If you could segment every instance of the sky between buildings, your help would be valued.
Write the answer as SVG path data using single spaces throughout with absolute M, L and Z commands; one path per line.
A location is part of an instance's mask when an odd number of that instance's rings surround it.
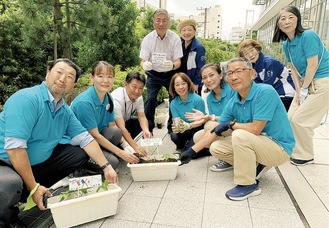
M 245 27 L 246 23 L 246 13 L 248 9 L 247 24 L 257 21 L 259 14 L 259 7 L 252 5 L 252 0 L 167 0 L 167 8 L 168 12 L 180 15 L 196 15 L 202 12 L 200 9 L 208 8 L 215 5 L 220 5 L 222 8 L 222 39 L 227 40 L 232 27 Z M 157 7 L 159 6 L 159 0 L 147 0 L 146 2 Z M 252 16 L 252 12 L 253 10 L 253 19 Z

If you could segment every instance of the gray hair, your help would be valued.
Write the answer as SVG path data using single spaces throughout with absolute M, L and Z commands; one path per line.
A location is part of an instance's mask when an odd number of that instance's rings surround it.
M 152 20 L 155 20 L 153 19 L 157 16 L 155 15 L 162 14 L 166 14 L 168 18 L 169 19 L 170 19 L 168 11 L 165 9 L 157 9 L 153 14 Z
M 244 57 L 237 57 L 239 58 L 234 58 L 228 61 L 227 65 L 227 69 L 229 68 L 230 64 L 234 63 L 235 62 L 243 62 L 246 68 L 251 69 L 253 69 L 252 63 L 246 58 Z

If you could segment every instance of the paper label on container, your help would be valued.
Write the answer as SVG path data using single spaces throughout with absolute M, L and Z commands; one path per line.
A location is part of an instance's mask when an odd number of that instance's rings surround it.
M 102 182 L 102 179 L 100 173 L 99 175 L 87 176 L 77 178 L 73 178 L 69 179 L 69 190 L 74 191 L 72 190 L 84 189 L 88 188 L 101 186 Z
M 155 146 L 162 145 L 162 139 L 160 138 L 149 138 L 147 139 L 141 139 L 141 146 L 145 147 L 150 146 Z

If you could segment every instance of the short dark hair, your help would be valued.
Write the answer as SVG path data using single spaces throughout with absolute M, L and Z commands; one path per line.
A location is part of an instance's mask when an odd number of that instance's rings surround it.
M 80 68 L 72 61 L 66 58 L 58 58 L 60 59 L 53 60 L 50 65 L 48 70 L 50 71 L 57 63 L 62 62 L 66 63 L 67 64 L 71 67 L 76 71 L 76 76 L 75 81 L 76 83 L 80 75 Z
M 297 18 L 297 25 L 295 31 L 295 35 L 300 35 L 307 29 L 302 26 L 301 21 L 301 15 L 299 10 L 297 7 L 288 5 L 290 6 L 285 6 L 285 7 L 281 9 L 280 13 L 276 21 L 272 42 L 280 42 L 281 40 L 285 41 L 288 37 L 285 33 L 281 31 L 278 24 L 281 16 L 281 12 L 284 11 L 290 12 L 290 13 L 294 14 Z
M 174 83 L 176 78 L 181 77 L 183 81 L 185 81 L 188 85 L 188 91 L 190 92 L 194 92 L 192 84 L 193 84 L 193 83 L 187 74 L 183 73 L 184 72 L 181 72 L 174 74 L 170 82 L 169 89 L 169 94 L 173 97 L 174 97 L 178 96 L 177 91 L 176 93 L 174 86 L 175 88 L 175 83 Z
M 140 72 L 135 71 L 133 72 L 128 73 L 125 80 L 128 84 L 134 79 L 135 79 L 142 82 L 145 85 L 146 80 L 144 75 L 139 73 Z

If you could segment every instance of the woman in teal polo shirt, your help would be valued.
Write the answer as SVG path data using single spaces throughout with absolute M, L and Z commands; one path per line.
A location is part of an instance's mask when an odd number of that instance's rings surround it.
M 98 61 L 92 69 L 90 76 L 90 78 L 94 84 L 77 96 L 72 102 L 71 107 L 76 116 L 82 124 L 95 139 L 102 148 L 105 155 L 110 162 L 113 168 L 117 168 L 119 161 L 117 156 L 130 163 L 136 163 L 140 160 L 136 156 L 132 154 L 133 150 L 123 138 L 120 130 L 115 124 L 113 101 L 109 93 L 113 86 L 115 73 L 113 66 L 105 61 Z M 117 147 L 121 145 L 121 148 Z
M 289 62 L 294 81 L 296 88 L 295 96 L 290 108 L 288 114 L 293 130 L 295 136 L 296 144 L 291 157 L 291 163 L 295 165 L 306 165 L 314 162 L 313 137 L 315 128 L 319 126 L 324 115 L 328 112 L 329 104 L 329 54 L 319 36 L 312 30 L 303 28 L 301 24 L 301 15 L 299 10 L 293 6 L 286 6 L 281 11 L 277 20 L 274 33 L 273 42 L 279 42 L 283 40 L 282 46 L 287 60 Z
M 171 80 L 169 87 L 169 92 L 172 97 L 174 97 L 170 104 L 170 109 L 172 114 L 173 122 L 172 127 L 173 131 L 170 135 L 172 140 L 176 145 L 178 150 L 182 150 L 186 146 L 189 141 L 193 142 L 192 138 L 195 133 L 203 128 L 203 124 L 200 126 L 193 125 L 192 121 L 188 120 L 185 116 L 186 113 L 193 112 L 193 109 L 197 109 L 203 113 L 205 113 L 205 105 L 203 100 L 198 94 L 194 92 L 193 84 L 189 77 L 184 73 L 176 73 Z

